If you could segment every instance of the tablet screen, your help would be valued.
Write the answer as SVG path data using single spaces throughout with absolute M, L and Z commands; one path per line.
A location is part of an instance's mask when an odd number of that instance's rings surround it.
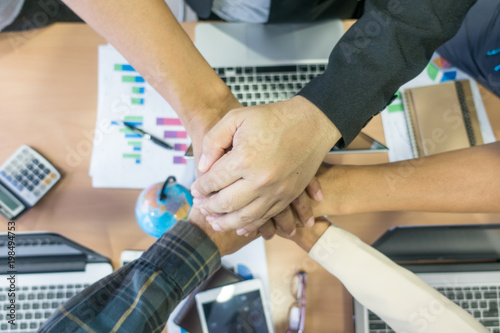
M 233 332 L 237 333 L 242 332 L 268 333 L 265 314 L 263 308 L 261 296 L 259 290 L 255 290 L 241 294 L 237 294 L 226 301 L 222 302 L 214 301 L 202 304 L 208 330 L 210 333 L 214 332 Z

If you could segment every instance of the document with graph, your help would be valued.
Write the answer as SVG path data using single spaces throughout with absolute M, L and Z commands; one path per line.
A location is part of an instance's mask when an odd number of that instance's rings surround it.
M 94 187 L 121 188 L 144 188 L 158 182 L 163 182 L 169 176 L 175 176 L 179 182 L 189 185 L 194 176 L 194 166 L 188 165 L 194 161 L 184 159 L 184 154 L 190 143 L 190 139 L 173 109 L 134 69 L 112 46 L 104 45 L 99 47 L 98 90 L 98 105 L 96 125 L 94 135 L 92 156 L 89 173 Z M 163 140 L 175 149 L 169 150 L 161 147 L 144 138 L 140 135 L 123 126 L 122 121 L 132 124 Z

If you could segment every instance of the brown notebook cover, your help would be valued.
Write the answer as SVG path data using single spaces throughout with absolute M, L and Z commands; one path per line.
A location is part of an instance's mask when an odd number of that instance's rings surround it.
M 404 90 L 403 97 L 409 133 L 415 157 L 421 157 L 482 144 L 483 140 L 469 79 L 460 81 L 452 81 L 435 85 L 412 88 Z

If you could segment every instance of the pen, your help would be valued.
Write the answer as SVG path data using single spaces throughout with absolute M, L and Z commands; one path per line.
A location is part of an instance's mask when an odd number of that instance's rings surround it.
M 158 138 L 140 129 L 133 125 L 123 121 L 120 121 L 123 125 L 138 134 L 158 145 L 162 147 L 173 151 L 174 147 Z

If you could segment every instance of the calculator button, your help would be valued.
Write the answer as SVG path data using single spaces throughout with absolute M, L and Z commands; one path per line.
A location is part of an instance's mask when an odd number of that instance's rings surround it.
M 15 188 L 18 184 L 18 182 L 17 181 L 13 179 L 11 182 L 11 184 L 15 186 Z
M 17 166 L 19 164 L 17 160 L 16 161 L 15 159 L 11 161 L 11 165 L 13 166 Z
M 25 176 L 28 175 L 28 171 L 25 169 L 21 171 L 21 174 Z
M 49 176 L 51 179 L 55 179 L 56 177 L 57 176 L 53 173 L 50 173 Z
M 12 167 L 9 165 L 8 166 L 7 165 L 5 169 L 7 172 L 11 172 L 12 171 Z
M 11 176 L 7 175 L 5 175 L 5 178 L 8 179 L 6 180 L 10 182 L 12 180 Z
M 36 175 L 38 175 L 40 173 L 38 169 L 34 169 L 36 170 L 33 170 L 33 174 Z
M 44 164 L 41 163 L 38 165 L 40 169 L 44 169 L 45 168 Z
M 25 157 L 21 154 L 20 154 L 15 157 L 19 160 L 21 160 Z
M 21 182 L 23 179 L 24 178 L 20 175 L 18 175 L 15 177 L 17 181 Z
M 6 172 L 2 170 L 1 172 L 0 170 L 0 174 L 5 177 L 6 176 Z
M 32 160 L 32 163 L 36 165 L 38 165 L 39 162 L 36 158 Z
M 29 185 L 28 187 L 27 185 L 27 190 L 31 192 L 32 190 L 33 192 L 33 186 Z
M 45 178 L 44 182 L 43 180 L 44 184 L 49 185 L 51 182 L 51 180 L 47 178 L 46 180 Z
M 39 184 L 39 180 L 38 179 L 34 179 L 32 182 L 35 186 Z
M 34 193 L 34 195 L 38 196 L 42 193 L 38 190 L 36 190 L 32 193 Z
M 27 177 L 28 180 L 32 181 L 34 178 L 35 177 L 31 174 L 30 173 Z
M 27 167 L 28 170 L 33 170 L 34 168 L 35 167 L 31 164 L 27 165 Z
M 45 174 L 39 174 L 38 177 L 41 181 L 42 180 L 45 178 Z
M 29 183 L 25 180 L 24 180 L 21 182 L 22 186 L 26 187 L 28 184 Z
M 39 185 L 38 188 L 42 191 L 43 191 L 47 188 L 46 187 L 43 183 Z
M 45 174 L 49 174 L 50 173 L 50 169 L 48 168 L 47 167 L 44 171 Z
M 22 191 L 23 189 L 24 188 L 20 185 L 18 185 L 17 188 L 19 191 Z

